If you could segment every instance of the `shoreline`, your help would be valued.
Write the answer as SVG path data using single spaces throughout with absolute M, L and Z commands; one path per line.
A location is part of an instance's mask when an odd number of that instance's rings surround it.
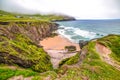
M 69 40 L 61 35 L 58 34 L 57 36 L 45 38 L 46 39 L 41 40 L 39 44 L 42 46 L 43 46 L 44 50 L 65 50 L 65 46 L 75 46 L 76 47 L 76 51 L 80 51 L 80 47 L 79 44 L 73 42 Z
M 79 53 L 80 49 L 79 44 L 71 42 L 71 41 L 61 35 L 58 34 L 57 36 L 51 37 L 46 38 L 41 41 L 40 40 L 40 45 L 44 47 L 43 48 L 51 58 L 51 63 L 52 63 L 54 68 L 57 69 L 59 66 L 60 61 L 62 61 L 64 59 L 69 58 L 76 55 L 78 51 Z M 76 47 L 76 51 L 74 52 L 70 52 L 68 55 L 68 51 L 65 50 L 65 46 L 71 46 L 71 45 Z

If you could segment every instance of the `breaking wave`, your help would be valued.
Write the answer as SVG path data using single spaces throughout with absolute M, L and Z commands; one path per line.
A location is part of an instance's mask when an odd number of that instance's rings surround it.
M 92 39 L 96 37 L 96 33 L 95 32 L 85 31 L 87 30 L 82 30 L 79 28 L 70 27 L 64 26 L 60 26 L 57 32 L 59 32 L 57 33 L 68 39 L 74 42 L 78 43 L 80 39 L 81 40 L 88 40 Z

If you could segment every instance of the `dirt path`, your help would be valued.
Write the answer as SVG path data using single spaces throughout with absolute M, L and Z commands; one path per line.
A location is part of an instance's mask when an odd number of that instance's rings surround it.
M 120 65 L 117 64 L 116 61 L 115 61 L 108 55 L 111 54 L 111 50 L 104 46 L 98 43 L 96 43 L 96 47 L 95 45 L 96 50 L 99 54 L 102 59 L 103 60 L 107 63 L 113 66 L 117 69 L 120 70 Z
M 59 64 L 59 62 L 66 58 L 68 58 L 74 56 L 77 52 L 70 53 L 66 53 L 68 52 L 64 50 L 45 50 L 50 56 L 51 57 L 51 61 L 53 65 L 54 68 L 58 68 Z

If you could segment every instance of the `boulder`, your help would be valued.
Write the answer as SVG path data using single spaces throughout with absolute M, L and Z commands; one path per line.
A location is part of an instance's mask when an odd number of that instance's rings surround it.
M 88 44 L 88 41 L 80 40 L 79 43 L 79 45 L 81 49 L 86 45 Z
M 76 47 L 71 45 L 72 46 L 65 46 L 65 50 L 68 50 L 66 51 L 71 52 L 76 51 Z

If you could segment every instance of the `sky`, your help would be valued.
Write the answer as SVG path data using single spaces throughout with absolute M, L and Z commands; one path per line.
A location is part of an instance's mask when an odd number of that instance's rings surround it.
M 3 10 L 11 12 L 24 13 L 30 14 L 39 13 L 46 14 L 51 13 L 55 13 L 64 14 L 75 17 L 75 18 L 84 19 L 120 19 L 120 0 L 0 0 L 0 9 Z

